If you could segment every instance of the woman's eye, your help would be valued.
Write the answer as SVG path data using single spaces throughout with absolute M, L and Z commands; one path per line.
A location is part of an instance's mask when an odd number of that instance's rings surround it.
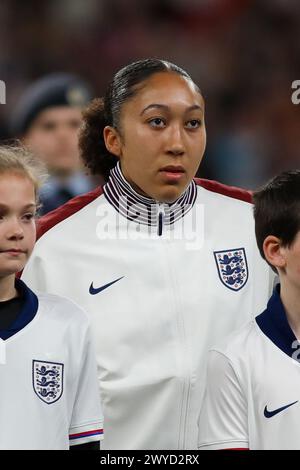
M 148 121 L 152 127 L 164 127 L 165 125 L 165 121 L 161 118 L 154 118 Z
M 193 119 L 191 120 L 186 123 L 186 127 L 191 129 L 195 129 L 201 126 L 201 120 L 197 119 Z
M 26 214 L 23 216 L 23 218 L 25 221 L 29 221 L 33 219 L 35 215 L 36 214 L 30 213 Z

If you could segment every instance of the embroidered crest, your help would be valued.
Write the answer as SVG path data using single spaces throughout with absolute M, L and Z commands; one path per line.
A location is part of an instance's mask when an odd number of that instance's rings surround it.
M 225 286 L 232 290 L 237 291 L 244 287 L 248 279 L 248 268 L 245 250 L 244 248 L 236 248 L 238 249 L 227 250 L 214 252 L 216 262 L 220 279 Z
M 47 404 L 51 404 L 57 401 L 62 396 L 63 390 L 63 372 L 64 366 L 63 364 L 44 361 L 33 360 L 32 368 L 33 376 L 33 387 L 35 392 L 39 398 Z

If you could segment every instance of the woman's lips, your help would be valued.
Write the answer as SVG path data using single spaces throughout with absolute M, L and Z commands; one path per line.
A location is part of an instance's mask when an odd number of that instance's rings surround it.
M 6 250 L 1 250 L 0 252 L 3 253 L 9 254 L 12 255 L 17 255 L 24 254 L 25 252 L 25 251 L 17 249 L 8 249 Z
M 160 171 L 166 180 L 170 181 L 175 182 L 179 181 L 184 176 L 185 172 L 184 168 L 181 166 L 174 166 L 170 165 L 170 166 L 163 167 Z

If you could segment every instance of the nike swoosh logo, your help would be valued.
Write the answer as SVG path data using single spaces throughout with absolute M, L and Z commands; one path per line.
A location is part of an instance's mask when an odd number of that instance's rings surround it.
M 299 401 L 298 400 L 294 402 L 279 408 L 272 411 L 269 411 L 267 410 L 267 406 L 266 405 L 264 411 L 264 415 L 266 418 L 270 418 L 281 412 L 286 409 L 295 404 Z
M 122 279 L 124 276 L 121 277 L 113 281 L 98 288 L 94 288 L 93 283 L 93 281 L 91 284 L 89 289 L 89 293 L 92 295 L 95 295 L 101 292 L 115 283 Z

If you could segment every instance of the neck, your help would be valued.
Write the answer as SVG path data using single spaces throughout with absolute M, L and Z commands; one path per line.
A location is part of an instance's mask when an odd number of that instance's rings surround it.
M 144 199 L 149 201 L 147 202 L 158 202 L 150 196 L 143 192 L 138 186 L 133 183 L 128 181 L 128 180 L 125 176 L 123 170 L 122 170 L 120 162 L 118 162 L 115 168 L 115 172 L 112 172 L 116 175 L 123 181 L 129 191 L 134 193 L 139 197 L 146 198 Z
M 284 306 L 288 322 L 297 339 L 300 340 L 300 290 L 299 286 L 293 285 L 295 284 L 286 283 L 284 279 L 281 279 L 280 297 Z
M 14 275 L 6 276 L 0 279 L 0 301 L 4 301 L 9 300 L 17 296 L 17 292 L 15 288 L 15 275 L 13 274 Z
M 139 224 L 155 227 L 159 226 L 159 212 L 161 212 L 161 205 L 163 205 L 164 218 L 164 225 L 172 225 L 178 220 L 183 218 L 193 207 L 197 196 L 197 188 L 195 182 L 192 180 L 188 187 L 180 197 L 172 203 L 159 203 L 153 199 L 139 194 L 127 181 L 124 177 L 118 163 L 111 171 L 108 182 L 104 185 L 103 190 L 105 196 L 109 203 L 122 215 L 129 220 Z
M 128 180 L 125 176 L 119 161 L 115 167 L 115 171 L 112 171 L 111 174 L 113 178 L 117 177 L 122 180 L 125 185 L 130 192 L 136 195 L 140 202 L 150 203 L 171 205 L 176 203 L 188 190 L 188 188 L 174 200 L 168 202 L 159 200 L 147 194 L 138 186 L 133 182 Z M 189 186 L 191 187 L 192 181 Z

